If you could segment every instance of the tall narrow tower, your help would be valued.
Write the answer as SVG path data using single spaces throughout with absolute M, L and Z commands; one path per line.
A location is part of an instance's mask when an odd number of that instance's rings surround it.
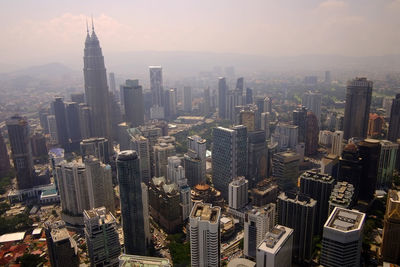
M 93 137 L 106 137 L 109 141 L 110 145 L 112 144 L 111 131 L 111 124 L 110 113 L 109 96 L 106 71 L 104 60 L 98 38 L 95 33 L 93 23 L 92 25 L 92 34 L 90 35 L 88 30 L 85 43 L 84 56 L 84 66 L 83 70 L 84 74 L 85 91 L 86 103 L 91 107 L 92 129 L 92 133 Z

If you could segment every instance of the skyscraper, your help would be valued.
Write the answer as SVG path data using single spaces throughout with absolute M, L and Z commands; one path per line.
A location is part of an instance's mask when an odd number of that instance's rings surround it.
M 253 102 L 253 90 L 250 88 L 246 88 L 246 104 L 252 104 Z
M 10 161 L 6 145 L 4 141 L 3 135 L 2 135 L 0 131 L 0 176 L 7 174 L 10 170 L 11 166 L 10 165 Z
M 248 202 L 248 180 L 247 180 L 242 176 L 238 177 L 236 177 L 233 181 L 229 183 L 229 190 L 228 188 L 229 194 L 228 203 L 230 208 L 232 208 L 238 210 L 244 207 Z
M 112 213 L 108 212 L 105 207 L 101 207 L 83 211 L 85 228 L 84 229 L 87 247 L 89 255 L 91 266 L 100 266 L 117 267 L 119 266 L 119 262 L 118 258 L 121 252 L 116 220 Z
M 263 131 L 248 132 L 248 160 L 247 173 L 246 177 L 249 181 L 251 187 L 258 183 L 260 181 L 268 176 L 268 166 L 270 165 L 268 159 L 268 149 L 265 137 L 265 132 Z
M 151 178 L 150 152 L 149 147 L 149 140 L 136 131 L 132 131 L 137 130 L 132 128 L 128 130 L 130 140 L 129 141 L 129 148 L 125 148 L 128 149 L 135 150 L 137 153 L 140 159 L 140 167 L 141 172 L 142 182 L 147 183 Z
M 331 193 L 331 195 L 329 199 L 329 209 L 328 214 L 332 214 L 331 213 L 335 207 L 339 207 L 347 209 L 351 209 L 354 199 L 354 187 L 353 185 L 349 183 L 344 181 L 342 182 L 338 181 L 335 185 Z
M 110 72 L 109 75 L 109 83 L 110 91 L 116 96 L 117 94 L 116 87 L 115 74 L 112 72 Z
M 313 250 L 313 239 L 316 205 L 317 201 L 305 195 L 288 192 L 282 192 L 278 197 L 278 224 L 292 228 L 294 230 L 293 243 L 293 257 L 296 262 L 301 263 L 310 262 Z
M 314 154 L 317 152 L 318 146 L 318 140 L 319 130 L 317 118 L 312 112 L 307 112 L 306 125 L 305 146 L 305 155 L 309 156 Z
M 392 183 L 393 175 L 395 168 L 396 161 L 400 161 L 397 157 L 397 153 L 399 149 L 399 145 L 395 143 L 385 140 L 380 140 L 380 154 L 378 164 L 377 188 L 384 189 L 390 188 Z
M 83 160 L 87 157 L 91 155 L 95 157 L 104 163 L 110 163 L 109 145 L 109 141 L 105 138 L 88 138 L 90 139 L 85 139 L 81 141 L 80 146 L 80 150 L 82 157 Z
M 337 156 L 341 156 L 343 151 L 343 131 L 334 131 L 336 132 L 332 133 L 332 145 L 331 154 L 333 154 Z
M 362 164 L 358 149 L 355 144 L 349 144 L 344 147 L 342 155 L 339 159 L 339 163 L 338 180 L 348 182 L 354 186 L 354 199 L 358 201 L 358 197 L 360 189 L 361 178 L 362 168 Z
M 125 117 L 125 121 L 130 123 L 132 127 L 137 127 L 144 124 L 144 110 L 143 101 L 142 86 L 140 86 L 138 80 L 127 80 L 125 85 L 121 85 L 123 92 L 124 101 Z
M 389 127 L 388 136 L 388 140 L 393 141 L 391 142 L 396 142 L 397 139 L 400 139 L 400 94 L 397 94 L 395 99 L 393 99 L 390 116 Z
M 68 231 L 65 226 L 65 222 L 61 221 L 58 221 L 53 223 L 47 222 L 45 224 L 45 228 L 46 240 L 50 262 L 52 267 L 65 267 L 63 266 L 78 267 L 79 265 L 79 260 L 78 249 L 76 241 L 71 237 Z
M 85 160 L 84 164 L 86 169 L 86 179 L 88 190 L 90 207 L 91 209 L 100 207 L 105 206 L 109 212 L 115 214 L 114 191 L 112 183 L 112 179 L 111 166 L 103 164 L 100 160 L 92 156 L 88 156 Z
M 348 139 L 354 137 L 366 138 L 367 136 L 368 123 L 369 117 L 373 83 L 365 78 L 356 78 L 353 80 L 348 82 L 347 86 L 346 99 L 345 111 L 344 120 L 344 139 Z
M 368 202 L 373 200 L 375 191 L 377 185 L 378 167 L 378 163 L 380 155 L 380 144 L 379 140 L 373 139 L 365 139 L 364 141 L 360 142 L 358 146 L 361 159 L 362 168 L 360 185 L 359 198 Z
M 226 119 L 227 117 L 226 111 L 227 109 L 227 92 L 228 90 L 225 77 L 219 77 L 218 80 L 218 117 L 221 119 Z
M 104 58 L 102 54 L 102 50 L 100 46 L 99 41 L 95 33 L 93 25 L 92 26 L 92 33 L 90 36 L 88 30 L 85 43 L 84 56 L 84 66 L 83 70 L 84 74 L 85 92 L 86 103 L 90 106 L 91 110 L 92 132 L 93 137 L 104 137 L 108 139 L 110 143 L 109 144 L 110 150 L 112 146 L 111 121 L 111 117 L 109 95 L 107 80 L 106 70 L 104 62 Z
M 64 149 L 68 151 L 69 149 L 69 143 L 68 126 L 67 122 L 66 117 L 65 105 L 62 98 L 57 96 L 53 102 L 53 105 L 56 122 L 57 130 L 57 136 L 58 142 Z
M 236 88 L 237 89 L 239 90 L 241 95 L 243 95 L 244 87 L 244 78 L 242 77 L 240 77 L 237 79 Z
M 81 137 L 81 133 L 79 117 L 79 107 L 78 103 L 74 102 L 69 102 L 67 103 L 66 104 L 66 115 L 68 132 L 68 136 L 70 139 L 71 144 L 70 145 L 72 150 L 76 151 L 79 150 L 79 144 L 82 138 Z
M 79 105 L 79 120 L 81 132 L 81 135 L 82 139 L 87 139 L 91 137 L 92 135 L 92 125 L 91 112 L 91 108 L 87 105 L 82 103 L 80 104 Z
M 245 176 L 247 169 L 247 131 L 245 126 L 239 125 L 240 126 L 235 126 L 231 129 L 219 127 L 213 129 L 213 151 L 212 156 L 213 172 L 212 177 L 215 188 L 219 190 L 224 198 L 227 199 L 228 195 L 228 186 L 231 181 L 238 176 Z
M 192 110 L 192 88 L 188 86 L 185 86 L 183 90 L 183 108 L 185 112 L 191 112 Z
M 314 171 L 307 171 L 300 176 L 300 192 L 311 197 L 313 199 L 317 201 L 316 206 L 316 220 L 314 230 L 315 235 L 322 234 L 323 226 L 330 213 L 329 212 L 329 201 L 334 185 L 335 180 L 332 176 L 321 174 Z
M 196 267 L 204 267 L 219 266 L 220 262 L 220 225 L 221 207 L 214 207 L 210 204 L 196 203 L 191 212 L 189 218 L 190 245 L 191 255 L 191 266 Z
M 203 97 L 204 99 L 204 115 L 207 116 L 211 111 L 211 106 L 210 89 L 208 88 L 206 89 L 204 89 Z
M 76 102 L 74 103 L 80 104 L 85 102 L 84 95 L 84 93 L 73 93 L 70 95 L 71 101 L 72 102 Z
M 276 225 L 272 230 L 268 232 L 262 242 L 258 245 L 257 250 L 257 266 L 282 267 L 292 267 L 292 259 L 293 237 L 293 229 L 280 225 Z
M 322 95 L 320 94 L 322 93 L 309 91 L 305 93 L 302 98 L 302 105 L 308 109 L 306 110 L 313 112 L 315 115 L 317 119 L 318 123 L 318 125 L 320 125 L 321 119 L 321 107 Z
M 278 147 L 280 151 L 286 150 L 290 148 L 290 149 L 294 150 L 296 147 L 298 143 L 298 135 L 299 127 L 297 126 L 285 123 L 278 123 L 277 127 L 276 125 L 275 131 L 272 137 L 273 137 L 274 141 L 278 141 Z
M 299 171 L 300 155 L 294 152 L 289 151 L 285 152 L 275 153 L 273 156 L 272 163 L 273 175 L 276 179 L 280 189 L 285 190 L 293 189 L 297 184 L 298 175 Z
M 251 258 L 256 259 L 256 254 L 257 246 L 261 243 L 264 238 L 266 233 L 272 230 L 275 225 L 276 213 L 276 206 L 273 202 L 263 207 L 256 207 L 249 211 L 245 212 L 244 225 L 244 255 Z
M 177 90 L 176 88 L 172 88 L 168 90 L 166 90 L 165 95 L 165 114 L 166 118 L 173 119 L 175 119 L 177 114 Z
M 239 90 L 229 90 L 227 91 L 226 104 L 226 118 L 230 120 L 231 122 L 235 122 L 236 121 L 235 112 L 235 107 L 243 105 L 242 104 L 242 95 L 241 95 Z
M 167 176 L 165 178 L 168 183 L 173 183 L 179 186 L 187 185 L 187 179 L 185 179 L 185 173 L 184 169 L 181 164 L 181 158 L 180 158 L 176 156 L 170 156 L 172 157 L 168 157 Z
M 127 150 L 119 153 L 117 159 L 117 172 L 120 188 L 120 196 L 121 208 L 122 222 L 124 237 L 125 253 L 137 255 L 146 255 L 146 252 L 150 239 L 148 205 L 147 186 L 141 181 L 140 168 L 140 160 L 136 152 L 132 150 Z
M 298 126 L 298 141 L 301 142 L 305 142 L 306 140 L 306 136 L 307 116 L 307 108 L 306 108 L 303 106 L 302 106 L 293 111 L 293 124 L 297 126 Z
M 175 156 L 176 154 L 176 150 L 174 145 L 170 143 L 166 143 L 162 142 L 156 145 L 155 145 L 153 149 L 154 153 L 155 169 L 155 176 L 158 177 L 167 177 L 167 173 L 168 157 Z
M 151 110 L 152 118 L 155 118 L 160 119 L 164 118 L 164 99 L 163 86 L 162 71 L 162 67 L 160 66 L 149 66 L 150 76 L 150 88 L 152 95 L 152 105 Z
M 361 249 L 362 241 L 362 233 L 364 222 L 366 216 L 365 214 L 355 210 L 351 210 L 340 208 L 335 208 L 324 225 L 320 263 L 324 266 L 331 267 L 352 266 L 356 267 L 360 266 Z
M 400 264 L 400 246 L 399 242 L 400 230 L 400 192 L 395 190 L 389 190 L 385 215 L 384 218 L 383 239 L 382 242 L 382 254 L 383 260 L 391 263 Z
M 7 120 L 6 122 L 11 149 L 13 162 L 17 173 L 17 183 L 19 189 L 26 189 L 30 188 L 34 185 L 33 176 L 33 161 L 31 145 L 29 136 L 30 134 L 29 126 L 26 118 L 16 115 Z

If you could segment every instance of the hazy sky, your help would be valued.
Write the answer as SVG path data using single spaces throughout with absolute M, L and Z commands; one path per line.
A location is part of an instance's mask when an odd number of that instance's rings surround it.
M 70 62 L 74 59 L 81 61 L 86 30 L 85 21 L 93 13 L 96 31 L 105 52 L 153 50 L 162 51 L 204 51 L 278 56 L 310 54 L 334 54 L 364 56 L 371 55 L 400 54 L 400 0 L 353 0 L 349 1 L 329 0 L 325 1 L 307 0 L 153 0 L 104 1 L 74 0 L 63 1 L 45 0 L 1 0 L 0 5 L 0 30 L 1 34 L 0 51 L 0 63 L 13 65 L 36 64 L 51 62 Z

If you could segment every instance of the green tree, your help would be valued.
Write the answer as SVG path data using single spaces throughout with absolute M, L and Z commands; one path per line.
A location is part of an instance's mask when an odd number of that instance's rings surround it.
M 21 267 L 36 267 L 41 264 L 45 262 L 45 260 L 38 255 L 32 254 L 24 254 L 24 255 L 18 258 L 18 262 L 19 262 Z

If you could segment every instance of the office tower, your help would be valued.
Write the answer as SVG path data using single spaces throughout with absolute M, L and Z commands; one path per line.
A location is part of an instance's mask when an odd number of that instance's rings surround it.
M 294 230 L 293 243 L 293 255 L 294 261 L 299 263 L 310 262 L 314 246 L 313 241 L 314 226 L 316 211 L 316 203 L 317 201 L 305 195 L 288 192 L 282 192 L 278 197 L 278 224 L 292 228 Z
M 227 112 L 226 114 L 227 108 L 227 96 L 228 90 L 225 77 L 219 77 L 218 80 L 218 117 L 221 119 L 227 119 Z
M 275 177 L 280 189 L 283 190 L 288 190 L 296 187 L 297 183 L 298 175 L 299 171 L 300 155 L 297 153 L 288 151 L 286 152 L 282 152 L 274 154 L 272 161 L 273 177 Z
M 85 165 L 81 163 L 75 161 L 69 162 L 64 161 L 56 166 L 56 176 L 58 183 L 59 190 L 61 199 L 62 213 L 63 220 L 69 223 L 74 224 L 82 224 L 83 221 L 82 216 L 83 210 L 90 209 L 90 202 Z
M 39 117 L 40 125 L 42 128 L 45 134 L 49 134 L 49 130 L 48 125 L 47 116 L 50 115 L 49 110 L 46 108 L 41 108 L 38 113 Z
M 269 203 L 275 203 L 277 198 L 278 192 L 278 185 L 271 179 L 264 179 L 256 184 L 253 188 L 252 187 L 250 193 L 251 203 L 254 207 L 255 206 L 261 207 Z
M 229 191 L 229 197 L 228 199 L 229 207 L 238 210 L 244 207 L 248 202 L 248 180 L 245 179 L 245 177 L 241 176 L 233 179 L 229 184 L 228 193 Z
M 56 97 L 52 104 L 53 104 L 54 112 L 56 121 L 57 131 L 57 138 L 59 143 L 64 149 L 69 150 L 69 143 L 68 126 L 67 122 L 66 115 L 65 105 L 62 98 L 60 97 Z
M 324 79 L 325 84 L 330 85 L 332 81 L 331 76 L 331 72 L 329 71 L 325 71 L 325 81 Z
M 341 156 L 343 151 L 343 138 L 344 132 L 342 131 L 334 131 L 336 132 L 332 133 L 332 145 L 331 154 L 339 156 Z
M 321 145 L 325 147 L 331 147 L 332 143 L 332 132 L 328 130 L 321 130 L 320 132 L 319 130 L 318 143 Z
M 58 142 L 58 136 L 57 129 L 56 120 L 54 115 L 48 115 L 47 118 L 48 125 L 49 129 L 50 139 L 50 144 L 57 144 Z
M 10 165 L 10 161 L 6 145 L 4 139 L 4 138 L 0 131 L 0 176 L 7 175 L 10 170 L 11 166 Z
M 273 202 L 262 207 L 256 207 L 249 211 L 245 212 L 244 225 L 244 256 L 254 259 L 256 258 L 256 254 L 257 246 L 261 243 L 264 238 L 266 233 L 272 230 L 275 225 L 276 210 L 276 206 Z
M 210 90 L 208 87 L 206 90 L 205 88 L 203 93 L 204 103 L 204 115 L 206 116 L 211 112 L 211 108 L 212 104 L 211 106 Z
M 264 112 L 262 113 L 261 114 L 261 130 L 263 130 L 265 134 L 265 140 L 269 140 L 271 135 L 270 129 L 271 115 L 269 112 Z
M 344 181 L 342 182 L 338 181 L 335 185 L 328 200 L 329 206 L 328 214 L 331 214 L 334 208 L 338 207 L 346 209 L 350 209 L 352 207 L 355 195 L 354 196 L 355 189 L 353 185 L 349 183 Z
M 329 175 L 335 178 L 339 177 L 338 176 L 339 161 L 339 157 L 335 155 L 332 154 L 328 154 L 321 159 L 321 173 Z
M 157 139 L 162 136 L 163 136 L 162 129 L 154 125 L 148 125 L 144 126 L 140 126 L 139 129 L 141 133 L 144 137 L 148 139 L 149 148 L 150 154 L 150 165 L 151 173 L 150 177 L 154 177 L 155 175 L 155 168 L 154 151 L 154 147 L 157 143 Z
M 142 86 L 140 86 L 138 80 L 127 80 L 125 85 L 121 85 L 123 91 L 124 101 L 125 117 L 125 121 L 131 124 L 132 127 L 137 127 L 144 124 L 144 110 L 143 99 Z
M 79 260 L 78 249 L 76 241 L 71 237 L 68 231 L 65 226 L 65 222 L 61 221 L 57 221 L 52 223 L 48 222 L 45 223 L 45 228 L 46 240 L 50 262 L 52 267 L 62 267 L 66 266 L 77 267 L 79 266 Z
M 320 94 L 322 93 L 309 91 L 305 93 L 302 98 L 302 105 L 309 111 L 313 112 L 315 115 L 317 119 L 318 123 L 319 126 L 321 122 L 321 107 L 322 95 Z
M 371 113 L 369 115 L 368 128 L 367 132 L 367 136 L 373 138 L 379 138 L 382 133 L 383 126 L 385 122 L 383 117 L 378 115 L 379 114 Z
M 313 199 L 317 201 L 316 208 L 316 213 L 315 230 L 315 234 L 322 234 L 323 226 L 330 213 L 328 212 L 329 208 L 329 201 L 334 185 L 335 181 L 333 177 L 328 175 L 321 174 L 315 171 L 307 171 L 300 176 L 300 192 L 311 197 Z
M 397 152 L 399 149 L 399 145 L 386 140 L 380 140 L 380 153 L 378 162 L 378 166 L 377 189 L 386 189 L 391 187 L 391 185 L 395 168 L 396 161 L 400 161 L 397 157 Z
M 246 126 L 248 132 L 252 132 L 255 131 L 256 127 L 255 128 L 256 124 L 255 111 L 251 110 L 241 110 L 239 114 L 239 119 L 238 124 Z
M 178 186 L 174 183 L 168 183 L 165 177 L 153 177 L 148 184 L 149 202 L 150 214 L 153 220 L 169 233 L 173 233 L 177 232 L 182 222 L 181 211 L 181 199 L 179 190 Z
M 185 176 L 187 180 L 190 187 L 193 187 L 199 184 L 205 184 L 206 180 L 205 174 L 204 170 L 202 166 L 202 160 L 196 156 L 198 155 L 191 150 L 187 150 L 189 152 L 184 154 L 184 166 Z
M 115 97 L 117 94 L 116 87 L 115 74 L 112 72 L 110 72 L 109 75 L 109 87 L 111 92 L 114 93 Z
M 47 164 L 47 158 L 48 152 L 46 144 L 46 139 L 44 135 L 40 132 L 36 132 L 30 137 L 31 149 L 33 158 L 35 162 L 42 162 L 43 164 L 44 160 Z
M 87 139 L 91 137 L 92 135 L 92 125 L 91 112 L 91 108 L 85 104 L 81 103 L 80 105 L 79 103 L 79 123 L 81 131 L 81 135 L 82 139 Z
M 15 170 L 16 168 L 17 181 L 18 189 L 26 189 L 30 188 L 34 185 L 33 176 L 33 160 L 30 140 L 29 135 L 29 126 L 26 118 L 16 115 L 6 121 L 6 122 L 11 149 L 11 153 Z
M 107 212 L 106 207 L 99 207 L 83 211 L 85 228 L 84 227 L 85 238 L 91 266 L 102 266 L 117 267 L 119 266 L 119 262 L 118 258 L 121 252 L 121 248 L 117 228 L 117 221 L 111 212 Z
M 129 140 L 128 147 L 123 149 L 128 149 L 136 151 L 140 159 L 140 167 L 142 182 L 147 183 L 151 178 L 150 152 L 149 147 L 149 143 L 148 139 L 138 133 L 135 128 L 130 128 L 132 129 L 127 130 Z
M 123 117 L 120 104 L 112 92 L 109 92 L 109 99 L 111 122 L 111 126 L 112 132 L 114 135 L 117 131 L 118 133 L 118 125 L 123 122 Z
M 361 200 L 370 201 L 374 198 L 375 190 L 377 185 L 378 167 L 378 163 L 380 155 L 380 144 L 379 140 L 371 139 L 365 139 L 364 141 L 360 142 L 358 146 L 361 159 L 362 168 L 360 186 L 359 197 Z
M 270 97 L 266 97 L 264 98 L 263 107 L 263 112 L 267 112 L 272 113 L 272 98 Z
M 86 157 L 84 162 L 86 171 L 86 180 L 88 188 L 89 200 L 90 205 L 89 205 L 91 209 L 100 207 L 105 206 L 109 212 L 115 214 L 114 191 L 112 183 L 112 179 L 111 166 L 103 164 L 100 160 L 92 156 Z
M 346 100 L 344 120 L 344 139 L 348 139 L 352 137 L 358 137 L 363 138 L 367 137 L 368 121 L 369 117 L 371 100 L 373 83 L 365 78 L 356 78 L 355 80 L 349 81 L 347 85 Z
M 122 223 L 124 235 L 125 254 L 146 255 L 146 251 L 149 243 L 150 238 L 149 221 L 147 187 L 141 180 L 140 169 L 140 160 L 136 152 L 131 150 L 127 150 L 119 153 L 117 159 L 117 173 L 120 189 L 120 197 L 121 207 Z
M 222 195 L 226 200 L 228 197 L 228 186 L 231 181 L 238 176 L 245 176 L 247 171 L 247 131 L 246 127 L 242 125 L 232 127 L 232 129 L 230 129 L 219 127 L 213 129 L 213 151 L 212 155 L 213 173 L 212 175 L 214 187 L 220 191 Z
M 191 189 L 188 185 L 185 185 L 180 187 L 180 195 L 181 207 L 182 213 L 181 211 L 182 217 L 182 221 L 186 221 L 189 217 L 192 208 Z
M 362 233 L 365 217 L 366 215 L 356 210 L 351 210 L 340 208 L 335 208 L 329 217 L 324 226 L 322 241 L 322 246 L 320 262 L 323 266 L 331 267 L 348 266 L 352 266 L 356 267 L 360 266 L 361 249 L 362 241 Z
M 339 159 L 339 163 L 338 180 L 347 182 L 353 185 L 355 190 L 354 193 L 354 198 L 357 202 L 360 189 L 361 177 L 362 170 L 363 166 L 361 160 L 357 146 L 354 144 L 349 144 L 344 147 L 342 155 Z
M 89 138 L 91 139 L 86 139 L 81 141 L 80 144 L 80 149 L 83 161 L 87 157 L 91 155 L 95 157 L 104 163 L 110 163 L 110 154 L 108 149 L 109 147 L 109 141 L 105 138 Z
M 389 190 L 387 199 L 386 210 L 384 218 L 384 222 L 381 251 L 383 261 L 388 262 L 395 264 L 400 264 L 400 246 L 399 242 L 400 230 L 400 192 L 395 190 Z
M 254 104 L 257 106 L 258 110 L 258 111 L 260 114 L 264 112 L 268 112 L 265 110 L 264 109 L 264 99 L 266 98 L 262 97 L 255 97 L 254 100 Z
M 309 156 L 314 154 L 317 152 L 318 146 L 318 139 L 319 131 L 318 122 L 316 117 L 312 112 L 308 112 L 307 114 L 306 123 L 305 145 L 305 155 Z
M 258 183 L 260 181 L 268 176 L 268 172 L 267 174 L 269 164 L 268 157 L 268 149 L 265 137 L 265 132 L 263 131 L 248 132 L 248 160 L 247 173 L 246 177 L 249 181 L 251 187 Z
M 191 112 L 192 110 L 192 88 L 187 86 L 185 86 L 183 90 L 183 110 L 186 112 Z
M 167 177 L 167 173 L 168 157 L 175 156 L 176 154 L 176 150 L 174 145 L 169 143 L 167 143 L 161 142 L 163 143 L 156 144 L 153 149 L 154 149 L 155 174 L 156 177 L 160 177 L 162 176 Z
M 242 104 L 242 97 L 239 90 L 229 90 L 227 91 L 226 108 L 226 118 L 230 120 L 231 122 L 235 122 L 235 107 L 243 105 Z
M 278 146 L 279 150 L 295 149 L 297 144 L 298 144 L 298 131 L 299 127 L 294 125 L 283 123 L 278 123 L 278 124 L 273 135 L 273 139 L 278 142 Z
M 71 101 L 72 102 L 74 102 L 78 104 L 85 103 L 84 94 L 85 93 L 73 93 L 70 95 Z
M 180 158 L 176 156 L 170 156 L 172 157 L 168 157 L 167 174 L 168 175 L 164 178 L 169 182 L 167 183 L 173 183 L 180 187 L 182 184 L 182 186 L 186 184 L 187 186 L 187 181 L 185 178 L 185 171 L 183 167 L 182 165 L 181 167 L 181 158 Z
M 384 97 L 382 103 L 382 107 L 385 111 L 385 119 L 390 119 L 391 113 L 392 103 L 394 99 L 392 98 Z
M 79 150 L 79 143 L 81 140 L 81 133 L 79 117 L 79 107 L 78 103 L 72 102 L 68 102 L 70 103 L 66 103 L 66 118 L 67 122 L 68 134 L 71 144 L 70 143 L 71 149 L 72 150 Z
M 177 89 L 175 88 L 170 88 L 172 89 L 167 90 L 165 94 L 166 95 L 165 104 L 165 115 L 166 117 L 171 119 L 175 119 L 177 115 Z
M 236 85 L 236 89 L 238 89 L 239 90 L 241 95 L 243 95 L 244 87 L 244 79 L 243 77 L 239 77 L 237 80 Z
M 306 136 L 307 116 L 307 108 L 306 108 L 303 106 L 300 107 L 293 111 L 293 124 L 297 126 L 298 126 L 298 141 L 301 142 L 305 142 L 306 140 Z
M 167 258 L 149 257 L 146 256 L 130 255 L 123 254 L 119 256 L 119 261 L 120 267 L 144 266 L 146 266 L 150 263 L 152 267 L 172 267 L 172 265 Z
M 210 204 L 196 203 L 193 208 L 190 214 L 189 221 L 191 260 L 191 266 L 196 267 L 220 266 L 220 225 L 221 207 L 214 207 Z
M 316 76 L 305 76 L 304 81 L 305 84 L 309 86 L 316 86 L 318 82 L 318 77 Z
M 88 31 L 85 43 L 84 56 L 84 68 L 83 70 L 84 74 L 85 92 L 86 102 L 91 109 L 92 133 L 92 137 L 103 137 L 109 139 L 109 148 L 112 148 L 111 119 L 111 114 L 110 109 L 106 70 L 104 62 L 104 58 L 102 54 L 102 50 L 100 46 L 99 41 L 94 31 L 93 25 L 91 37 Z
M 395 99 L 393 99 L 391 110 L 389 123 L 388 138 L 389 141 L 396 142 L 397 139 L 400 139 L 400 94 L 397 94 Z
M 164 94 L 163 89 L 162 70 L 161 66 L 149 66 L 150 78 L 150 88 L 152 95 L 152 105 L 150 110 L 151 118 L 154 119 L 163 119 L 164 117 Z
M 200 162 L 202 170 L 201 177 L 198 179 L 203 180 L 205 176 L 206 170 L 206 139 L 204 139 L 197 135 L 192 135 L 194 136 L 190 136 L 187 138 L 188 146 L 188 151 L 194 152 L 192 154 L 192 158 L 195 158 L 200 160 Z
M 253 102 L 253 90 L 250 88 L 246 88 L 246 99 L 245 97 L 246 101 L 245 100 L 246 104 L 252 104 Z
M 285 267 L 291 267 L 292 265 L 293 234 L 293 229 L 280 225 L 276 225 L 272 230 L 268 232 L 263 240 L 257 247 L 257 266 Z

